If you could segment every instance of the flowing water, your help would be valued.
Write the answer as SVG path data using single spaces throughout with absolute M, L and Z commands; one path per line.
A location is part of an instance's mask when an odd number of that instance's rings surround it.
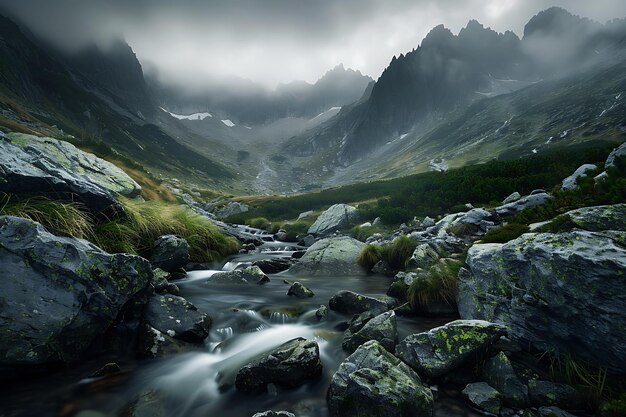
M 274 257 L 290 257 L 297 248 L 281 242 L 267 242 L 254 253 L 236 256 L 226 261 L 221 269 L 190 272 L 186 278 L 177 282 L 183 296 L 213 318 L 211 333 L 200 350 L 151 361 L 120 363 L 127 372 L 105 383 L 79 377 L 81 366 L 59 377 L 50 376 L 24 387 L 13 387 L 12 400 L 17 402 L 7 416 L 28 415 L 79 415 L 86 410 L 97 411 L 86 416 L 116 416 L 126 403 L 147 390 L 155 390 L 165 401 L 167 415 L 173 417 L 249 417 L 258 412 L 270 409 L 291 411 L 300 417 L 327 417 L 326 393 L 332 376 L 346 355 L 341 348 L 343 329 L 348 318 L 330 311 L 327 317 L 320 321 L 315 318 L 315 311 L 338 291 L 345 289 L 372 296 L 383 296 L 392 280 L 382 276 L 358 276 L 294 277 L 284 273 L 271 275 L 271 282 L 264 285 L 208 285 L 207 278 L 220 270 L 231 270 L 244 266 L 256 260 Z M 260 354 L 296 337 L 315 339 L 319 344 L 323 370 L 323 377 L 294 390 L 282 390 L 271 386 L 267 394 L 253 396 L 236 393 L 233 385 L 235 376 L 240 368 Z M 464 406 L 456 394 L 439 392 L 436 416 L 467 416 L 475 415 Z M 422 319 L 398 317 L 398 326 L 401 339 L 409 334 L 430 329 L 449 321 L 445 319 Z M 311 289 L 316 295 L 305 300 L 287 296 L 288 286 L 284 280 L 297 280 Z M 84 362 L 81 368 L 97 369 L 98 365 Z M 25 413 L 16 412 L 20 407 Z

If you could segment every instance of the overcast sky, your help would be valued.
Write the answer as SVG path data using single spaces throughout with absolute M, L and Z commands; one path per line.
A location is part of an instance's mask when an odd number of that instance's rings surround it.
M 432 27 L 442 23 L 456 33 L 472 18 L 500 32 L 510 29 L 521 37 L 524 24 L 538 11 L 554 5 L 564 7 L 573 13 L 603 22 L 616 17 L 626 17 L 626 0 L 322 0 L 100 0 L 0 0 L 0 5 L 21 19 L 34 33 L 71 48 L 96 40 L 102 43 L 111 38 L 123 36 L 137 54 L 144 67 L 154 64 L 165 78 L 197 86 L 211 77 L 238 76 L 269 85 L 298 79 L 313 82 L 329 69 L 340 63 L 369 75 L 376 79 L 394 56 L 414 49 Z

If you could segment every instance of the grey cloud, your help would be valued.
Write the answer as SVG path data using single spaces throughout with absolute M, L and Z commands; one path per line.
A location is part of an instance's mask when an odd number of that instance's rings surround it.
M 163 0 L 0 0 L 0 6 L 25 23 L 32 32 L 66 48 L 78 48 L 89 42 L 104 44 L 111 38 L 124 37 L 145 65 L 158 70 L 160 76 L 170 81 L 188 85 L 200 85 L 210 79 L 236 76 L 271 84 L 299 79 L 313 81 L 339 62 L 377 78 L 392 57 L 415 48 L 432 27 L 442 23 L 456 33 L 472 18 L 498 31 L 512 30 L 521 36 L 524 24 L 538 11 L 554 5 L 563 7 L 574 13 L 602 21 L 612 18 L 626 16 L 626 3 L 622 0 L 556 0 L 548 2 L 540 0 L 237 0 L 211 1 L 189 0 L 176 1 Z

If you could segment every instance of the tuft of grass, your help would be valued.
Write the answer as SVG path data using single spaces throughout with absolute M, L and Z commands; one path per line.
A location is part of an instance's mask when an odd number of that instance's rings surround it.
M 86 210 L 77 203 L 63 202 L 56 201 L 42 197 L 35 197 L 24 199 L 19 199 L 12 195 L 4 193 L 0 195 L 0 215 L 10 215 L 29 219 L 37 222 L 52 231 L 59 234 L 86 239 L 92 238 L 94 233 L 93 224 L 93 220 Z
M 489 230 L 481 240 L 484 243 L 505 243 L 511 240 L 515 239 L 525 233 L 529 232 L 530 230 L 528 226 L 524 224 L 511 223 L 504 226 Z
M 357 259 L 358 263 L 369 271 L 382 259 L 382 253 L 381 246 L 371 245 L 366 245 L 362 250 Z
M 425 278 L 414 280 L 409 287 L 407 295 L 409 304 L 413 310 L 418 311 L 425 309 L 428 305 L 438 302 L 455 305 L 458 288 L 458 274 L 463 264 L 461 261 L 450 259 L 445 259 L 440 262 L 429 269 Z
M 541 232 L 545 232 L 556 233 L 570 231 L 574 228 L 577 227 L 575 223 L 571 221 L 570 217 L 567 215 L 560 215 L 555 218 L 549 223 L 542 226 L 539 230 Z
M 287 233 L 287 241 L 294 242 L 297 240 L 296 237 L 302 234 L 306 234 L 308 230 L 312 224 L 313 220 L 298 220 L 300 221 L 289 222 L 285 222 L 280 225 L 279 228 L 285 230 Z
M 377 233 L 385 234 L 390 232 L 391 228 L 389 227 L 381 226 L 361 227 L 357 225 L 351 228 L 348 232 L 349 235 L 358 240 L 364 242 L 368 238 L 373 235 Z
M 258 218 L 253 218 L 246 221 L 246 224 L 252 227 L 257 228 L 262 230 L 266 230 L 270 226 L 270 222 L 267 218 L 261 217 L 256 217 Z
M 477 234 L 480 229 L 478 226 L 472 224 L 466 223 L 459 223 L 448 228 L 447 231 L 452 234 L 456 236 L 461 238 Z

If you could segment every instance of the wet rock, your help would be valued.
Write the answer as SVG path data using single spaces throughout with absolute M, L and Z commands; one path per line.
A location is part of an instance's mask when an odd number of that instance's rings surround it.
M 298 298 L 307 298 L 312 297 L 315 295 L 314 294 L 310 289 L 298 282 L 294 282 L 289 289 L 287 295 L 292 296 L 294 296 Z
M 458 308 L 461 318 L 486 320 L 505 324 L 509 329 L 509 337 L 542 352 L 555 348 L 562 353 L 569 353 L 618 372 L 626 372 L 626 345 L 621 341 L 626 340 L 626 329 L 619 324 L 626 322 L 626 311 L 623 307 L 626 291 L 626 251 L 622 232 L 601 232 L 574 231 L 563 233 L 526 234 L 505 244 L 476 244 L 470 248 L 467 261 L 470 270 L 459 274 Z
M 123 409 L 120 414 L 121 417 L 166 417 L 166 411 L 165 402 L 162 395 L 157 391 L 151 389 L 140 394 Z
M 275 412 L 270 410 L 271 411 L 266 411 L 261 413 L 257 413 L 252 416 L 253 417 L 296 417 L 295 415 L 289 412 L 285 411 L 279 411 Z
M 582 177 L 587 176 L 589 172 L 597 169 L 597 166 L 593 164 L 584 164 L 577 169 L 576 169 L 574 173 L 563 180 L 561 188 L 563 190 L 572 190 L 577 188 L 577 182 L 578 178 Z
M 337 230 L 345 228 L 358 220 L 358 213 L 355 207 L 344 204 L 335 204 L 321 214 L 311 226 L 308 231 L 309 234 L 318 235 L 326 235 L 331 234 Z
M 55 236 L 37 223 L 26 219 L 8 216 L 0 216 L 0 274 L 3 278 L 0 296 L 0 366 L 37 365 L 55 362 L 70 362 L 78 359 L 101 342 L 104 334 L 114 323 L 128 304 L 147 289 L 152 278 L 152 270 L 148 261 L 140 257 L 123 254 L 108 254 L 85 240 Z
M 321 320 L 326 317 L 328 313 L 328 308 L 324 305 L 322 305 L 316 310 L 315 315 L 318 320 Z
M 212 284 L 265 284 L 271 280 L 268 278 L 258 266 L 250 266 L 242 270 L 238 270 L 216 273 L 207 279 L 207 283 Z
M 154 242 L 152 255 L 150 261 L 154 267 L 159 268 L 167 272 L 175 272 L 186 265 L 189 261 L 189 246 L 186 240 L 173 235 L 166 235 L 160 237 Z
M 309 234 L 299 238 L 298 243 L 299 246 L 309 247 L 315 243 L 315 237 L 312 235 Z
M 395 351 L 395 347 L 398 342 L 398 334 L 397 330 L 396 317 L 394 311 L 388 311 L 372 318 L 368 320 L 357 330 L 353 330 L 353 325 L 347 331 L 342 344 L 343 349 L 349 352 L 353 352 L 361 345 L 371 340 L 376 340 L 387 350 L 392 353 Z
M 0 138 L 0 192 L 19 194 L 39 195 L 52 192 L 63 195 L 73 200 L 77 199 L 96 213 L 114 206 L 119 206 L 116 196 L 137 197 L 141 191 L 141 187 L 118 167 L 94 155 L 82 151 L 69 143 L 49 138 L 11 132 L 7 137 Z
M 354 417 L 368 415 L 386 417 L 431 417 L 433 412 L 433 396 L 429 388 L 425 387 L 416 373 L 405 364 L 386 350 L 377 341 L 370 341 L 359 347 L 352 355 L 345 359 L 333 377 L 328 391 L 327 398 L 330 417 Z
M 263 355 L 253 362 L 241 368 L 236 377 L 235 384 L 237 390 L 246 393 L 261 393 L 266 391 L 267 385 L 271 383 L 283 388 L 295 388 L 311 380 L 319 378 L 322 372 L 322 366 L 319 353 L 319 348 L 316 342 L 302 338 L 296 338 Z
M 170 295 L 158 295 L 151 298 L 148 303 L 144 315 L 144 320 L 148 325 L 173 338 L 182 340 L 191 343 L 200 343 L 208 336 L 211 323 L 210 317 L 204 313 L 198 311 L 196 307 L 185 299 L 181 297 Z
M 442 376 L 473 358 L 506 333 L 506 329 L 500 325 L 478 320 L 457 320 L 426 332 L 407 336 L 396 348 L 396 355 L 420 374 L 433 378 Z
M 520 193 L 518 192 L 513 192 L 513 193 L 503 200 L 502 203 L 504 205 L 514 202 L 520 199 L 521 197 Z
M 313 244 L 300 259 L 300 262 L 289 269 L 291 273 L 296 274 L 319 275 L 363 275 L 367 272 L 358 264 L 357 259 L 362 250 L 365 245 L 357 240 L 349 237 L 334 237 L 320 240 Z
M 496 389 L 502 396 L 504 404 L 518 408 L 524 408 L 530 405 L 527 386 L 519 379 L 515 371 L 508 358 L 504 353 L 501 352 L 485 361 L 481 374 L 483 380 Z
M 500 414 L 502 396 L 498 391 L 489 385 L 483 382 L 476 383 L 469 383 L 462 392 L 462 395 L 474 406 L 479 409 L 496 415 Z
M 511 216 L 527 208 L 545 204 L 552 196 L 546 193 L 537 193 L 522 198 L 518 200 L 511 203 L 504 204 L 500 206 L 495 208 L 496 213 L 501 216 Z
M 550 407 L 541 407 L 538 409 L 539 415 L 541 417 L 576 417 L 576 416 L 561 409 L 557 407 L 552 406 Z
M 106 364 L 91 375 L 92 378 L 95 378 L 102 377 L 114 374 L 120 372 L 121 370 L 120 366 L 116 363 L 112 362 L 114 363 L 108 363 Z
M 263 273 L 268 274 L 273 274 L 281 272 L 287 270 L 297 262 L 294 258 L 288 258 L 282 257 L 280 258 L 271 258 L 259 260 L 252 263 L 252 266 L 256 266 L 260 268 Z
M 528 390 L 531 405 L 536 407 L 547 406 L 554 406 L 570 410 L 580 410 L 585 408 L 585 402 L 574 388 L 569 385 L 547 381 L 530 380 L 528 384 Z
M 381 313 L 387 311 L 388 307 L 387 303 L 376 298 L 365 296 L 349 291 L 344 290 L 337 293 L 330 299 L 329 304 L 330 309 L 343 314 L 359 314 L 367 311 L 371 311 L 377 313 Z

